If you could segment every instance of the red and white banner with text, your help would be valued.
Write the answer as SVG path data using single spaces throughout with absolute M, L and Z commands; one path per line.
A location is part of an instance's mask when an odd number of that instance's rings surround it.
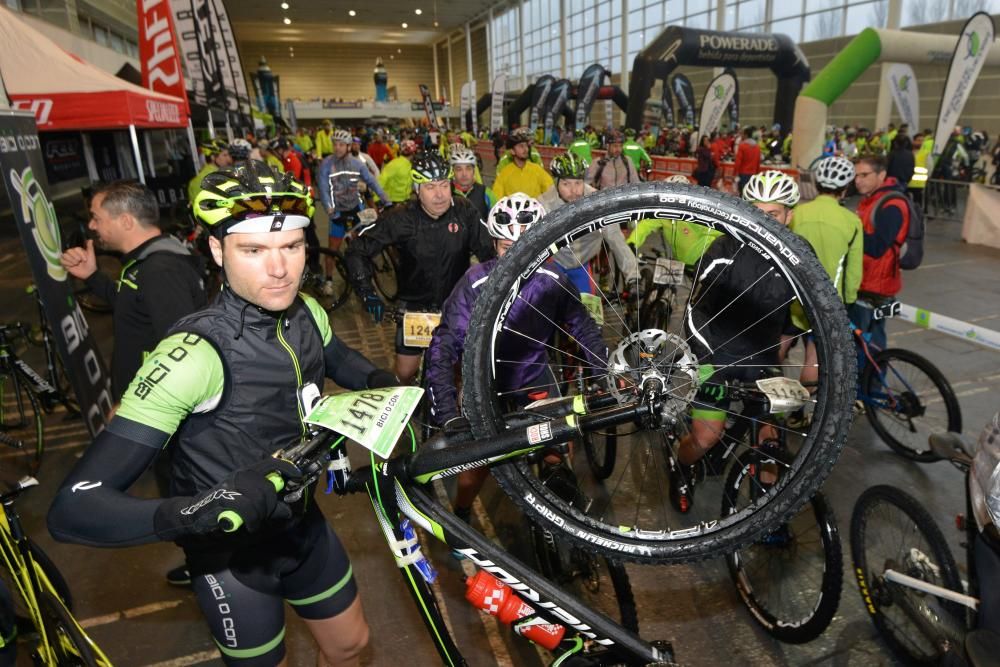
M 137 0 L 139 46 L 143 87 L 182 99 L 184 104 L 183 114 L 188 116 L 189 110 L 187 96 L 174 29 L 171 9 L 167 0 Z

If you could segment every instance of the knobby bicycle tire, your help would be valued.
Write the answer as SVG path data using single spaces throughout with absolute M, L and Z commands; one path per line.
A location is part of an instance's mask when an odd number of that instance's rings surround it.
M 612 425 L 606 427 L 599 431 L 590 431 L 582 435 L 585 453 L 591 470 L 596 478 L 603 480 L 611 476 L 614 470 L 617 454 L 617 426 Z
M 89 640 L 66 608 L 57 598 L 47 591 L 42 591 L 38 599 L 39 604 L 45 623 L 48 642 L 55 654 L 57 665 L 82 665 L 86 667 L 96 667 L 100 665 Z
M 39 470 L 44 452 L 44 416 L 40 401 L 30 386 L 31 380 L 20 374 L 19 370 L 15 369 L 10 373 L 0 373 L 0 431 L 8 440 L 20 442 L 24 456 L 14 456 L 8 460 L 12 462 L 3 466 L 19 476 L 26 474 L 34 475 Z M 9 456 L 15 452 L 4 446 L 0 453 Z
M 747 558 L 744 550 L 738 550 L 726 556 L 728 570 L 739 595 L 752 617 L 768 634 L 785 643 L 800 644 L 812 641 L 824 632 L 837 612 L 843 585 L 843 557 L 840 536 L 832 509 L 821 492 L 817 492 L 800 513 L 791 519 L 786 529 L 788 542 L 784 544 L 777 540 L 747 548 L 776 552 L 778 565 L 762 571 L 763 579 L 758 579 L 753 561 Z M 815 573 L 809 573 L 809 581 L 789 580 L 797 569 L 787 560 L 791 556 L 798 556 L 806 550 L 801 541 L 809 541 L 808 532 L 817 528 L 823 556 L 819 583 L 813 580 Z M 752 467 L 768 464 L 768 456 L 758 456 L 731 468 L 726 484 L 729 493 L 724 496 L 723 515 L 731 512 L 736 502 L 735 496 L 746 479 L 754 479 L 749 473 Z M 795 610 L 778 608 L 790 600 Z M 801 610 L 803 601 L 807 603 L 805 614 Z M 811 595 L 814 590 L 819 595 L 814 601 Z M 769 595 L 776 587 L 777 595 Z
M 314 298 L 329 313 L 342 306 L 347 300 L 351 292 L 345 264 L 343 258 L 339 252 L 326 248 L 311 248 L 307 251 L 308 265 L 314 267 L 318 264 L 319 272 L 309 269 L 303 281 L 302 290 Z M 333 264 L 331 275 L 326 275 L 328 261 Z
M 912 433 L 912 443 L 903 442 L 890 431 L 889 424 L 896 413 L 891 408 L 886 410 L 879 409 L 876 401 L 867 401 L 865 412 L 869 422 L 881 440 L 897 453 L 907 458 L 920 462 L 933 462 L 941 459 L 929 447 L 927 439 L 931 432 L 944 431 L 960 433 L 962 429 L 962 422 L 960 405 L 950 384 L 938 368 L 923 356 L 905 349 L 891 348 L 883 350 L 875 355 L 875 362 L 884 370 L 888 385 L 897 389 L 901 388 L 901 380 L 893 375 L 892 362 L 895 358 L 915 368 L 926 376 L 931 382 L 946 410 L 946 424 L 934 423 L 927 426 L 926 433 L 919 430 Z M 862 386 L 869 398 L 877 394 L 881 383 L 872 364 L 867 364 L 862 375 Z M 896 392 L 908 411 L 926 409 L 926 401 L 910 391 Z M 916 415 L 917 420 L 925 415 Z
M 502 258 L 481 291 L 470 320 L 463 362 L 465 412 L 476 438 L 491 438 L 505 430 L 502 403 L 495 388 L 496 366 L 492 354 L 494 337 L 502 328 L 521 287 L 559 248 L 586 231 L 651 217 L 671 223 L 688 220 L 728 234 L 773 267 L 775 277 L 786 280 L 810 322 L 818 344 L 820 375 L 816 407 L 811 425 L 778 488 L 764 502 L 734 516 L 680 530 L 661 524 L 650 529 L 580 512 L 544 488 L 530 472 L 527 462 L 518 459 L 495 466 L 492 471 L 503 491 L 530 516 L 586 549 L 612 554 L 618 559 L 649 563 L 686 562 L 710 557 L 752 541 L 770 530 L 809 500 L 829 473 L 847 437 L 842 425 L 849 419 L 853 388 L 835 379 L 856 374 L 852 343 L 844 309 L 827 275 L 804 241 L 747 203 L 730 196 L 704 188 L 655 182 L 629 185 L 600 192 L 558 209 L 541 225 L 531 228 Z
M 941 658 L 940 647 L 935 639 L 926 638 L 918 627 L 914 626 L 896 598 L 905 594 L 918 605 L 934 604 L 935 608 L 956 619 L 964 619 L 960 606 L 905 587 L 888 585 L 881 576 L 886 567 L 886 559 L 891 556 L 898 558 L 897 568 L 904 573 L 958 592 L 962 591 L 961 580 L 952 554 L 943 535 L 931 516 L 913 496 L 893 486 L 879 485 L 867 489 L 856 502 L 851 517 L 851 549 L 856 579 L 863 602 L 880 636 L 897 656 L 908 665 L 938 665 Z M 885 534 L 887 526 L 871 525 L 879 512 L 893 512 L 887 519 L 904 518 L 909 521 L 890 553 L 880 554 L 871 563 L 869 549 L 872 541 Z M 905 563 L 912 551 L 925 545 L 932 553 L 926 554 L 939 571 L 939 576 L 931 576 L 929 567 L 909 568 Z M 917 641 L 907 641 L 902 635 L 907 628 Z M 924 646 L 915 646 L 920 641 Z
M 395 301 L 398 295 L 398 268 L 397 263 L 393 256 L 391 248 L 384 248 L 381 253 L 371 260 L 373 281 L 377 290 L 389 301 Z

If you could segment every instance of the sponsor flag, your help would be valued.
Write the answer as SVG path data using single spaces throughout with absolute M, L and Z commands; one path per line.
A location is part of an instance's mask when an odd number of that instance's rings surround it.
M 467 130 L 468 128 L 466 122 L 469 115 L 470 105 L 470 82 L 466 82 L 461 86 L 460 93 L 460 128 Z
M 0 172 L 31 269 L 59 355 L 73 388 L 81 413 L 92 437 L 101 431 L 110 419 L 112 407 L 110 378 L 83 313 L 68 282 L 68 274 L 59 262 L 62 251 L 61 233 L 54 206 L 47 194 L 49 188 L 36 125 L 32 114 L 18 111 L 2 111 L 0 115 L 0 135 L 8 140 L 0 154 Z
M 701 108 L 699 127 L 699 136 L 708 136 L 719 128 L 722 118 L 735 94 L 736 84 L 736 78 L 727 70 L 711 81 L 706 91 Z
M 662 121 L 665 127 L 675 127 L 675 120 L 673 102 L 673 97 L 671 93 L 671 87 L 669 81 L 663 80 L 662 84 L 661 107 L 661 113 Z
M 428 122 L 432 131 L 438 131 L 440 127 L 437 120 L 430 92 L 427 86 L 423 84 L 419 84 L 419 88 L 422 98 L 423 105 Z
M 733 78 L 734 84 L 734 91 L 733 96 L 727 108 L 730 122 L 730 126 L 734 128 L 738 126 L 739 122 L 739 87 L 738 78 L 734 70 L 727 68 L 723 71 L 730 74 Z
M 555 80 L 553 76 L 549 75 L 542 75 L 536 81 L 532 95 L 530 112 L 529 117 L 529 123 L 530 131 L 534 133 L 543 117 L 544 106 L 554 84 Z
M 167 0 L 137 0 L 139 47 L 143 87 L 183 100 L 183 115 L 190 115 L 187 95 L 173 23 L 172 13 Z
M 471 115 L 472 126 L 471 131 L 474 137 L 478 135 L 478 105 L 476 80 L 472 80 L 470 83 Z
M 507 82 L 507 74 L 503 73 L 496 76 L 493 81 L 491 91 L 491 114 L 490 125 L 491 133 L 499 131 L 502 127 L 503 123 L 503 119 L 504 99 L 506 94 Z
M 991 15 L 980 12 L 973 15 L 962 28 L 952 59 L 945 85 L 937 121 L 932 152 L 928 162 L 928 172 L 933 173 L 934 165 L 946 147 L 948 140 L 982 68 L 994 41 L 995 31 Z
M 902 123 L 908 124 L 912 132 L 917 131 L 919 126 L 919 98 L 917 82 L 911 65 L 900 63 L 894 63 L 887 69 L 887 77 L 889 86 Z
M 575 122 L 575 127 L 581 130 L 587 123 L 587 119 L 596 100 L 596 96 L 605 76 L 611 75 L 602 65 L 595 63 L 588 67 L 581 76 L 577 88 Z
M 695 122 L 695 115 L 694 94 L 693 87 L 689 79 L 684 74 L 675 74 L 672 80 L 672 88 L 677 100 L 680 125 L 693 126 Z

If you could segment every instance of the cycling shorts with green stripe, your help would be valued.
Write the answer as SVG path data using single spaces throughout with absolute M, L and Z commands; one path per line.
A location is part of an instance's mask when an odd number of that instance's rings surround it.
M 284 636 L 284 601 L 288 602 L 301 618 L 315 620 L 330 618 L 346 610 L 358 594 L 349 559 L 341 543 L 322 515 L 314 506 L 293 530 L 269 538 L 260 544 L 244 547 L 228 555 L 228 567 L 208 574 L 192 572 L 192 586 L 226 665 L 252 666 L 277 664 L 285 655 Z

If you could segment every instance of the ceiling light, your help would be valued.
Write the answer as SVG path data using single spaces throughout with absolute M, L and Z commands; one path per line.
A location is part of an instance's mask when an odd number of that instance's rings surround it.
M 397 53 L 400 53 L 401 55 L 401 48 L 397 48 Z
M 418 8 L 414 10 L 416 15 L 420 15 L 422 14 L 422 10 Z
M 283 2 L 281 3 L 281 7 L 284 11 L 285 10 L 289 9 L 289 5 L 287 2 Z
M 439 25 L 438 21 L 435 20 L 433 24 L 435 28 L 438 27 L 439 27 Z
M 356 11 L 354 10 L 349 10 L 348 14 L 352 17 L 356 16 Z
M 408 24 L 405 22 L 404 21 L 401 25 L 403 29 L 407 29 L 408 28 Z
M 289 25 L 291 24 L 291 19 L 287 17 L 286 16 L 283 20 L 284 24 Z

